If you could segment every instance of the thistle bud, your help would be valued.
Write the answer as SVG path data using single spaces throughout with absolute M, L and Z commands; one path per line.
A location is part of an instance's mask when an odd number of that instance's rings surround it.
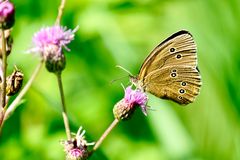
M 126 120 L 130 118 L 131 118 L 131 116 L 134 112 L 136 108 L 133 105 L 133 104 L 128 103 L 123 99 L 121 100 L 114 106 L 113 111 L 114 117 L 119 120 Z
M 12 96 L 19 92 L 20 88 L 21 90 L 23 80 L 23 76 L 24 76 L 22 72 L 16 68 L 15 68 L 14 72 L 9 76 L 7 78 L 6 85 L 7 83 L 6 91 L 6 95 L 8 96 Z
M 85 135 L 85 130 L 82 131 L 82 127 L 80 127 L 75 137 L 70 140 L 64 141 L 62 141 L 63 146 L 64 144 L 64 149 L 66 153 L 66 160 L 86 160 L 88 158 L 89 154 L 88 149 L 87 151 L 88 146 L 93 145 L 94 145 L 94 142 L 90 143 L 89 143 L 85 140 L 84 133 Z
M 66 62 L 64 54 L 49 54 L 46 58 L 45 66 L 49 72 L 57 73 L 61 73 L 64 69 L 66 65 Z
M 148 98 L 146 94 L 138 88 L 134 90 L 132 90 L 131 86 L 130 86 L 125 89 L 125 95 L 123 99 L 121 100 L 114 106 L 113 111 L 114 117 L 119 120 L 125 120 L 129 119 L 136 109 L 139 105 L 145 115 L 147 115 L 147 110 L 146 112 L 147 107 L 146 104 L 148 100 Z
M 88 152 L 86 147 L 81 147 L 79 148 L 74 148 L 68 151 L 70 152 L 67 153 L 66 160 L 86 160 L 88 157 Z
M 0 28 L 7 29 L 11 28 L 14 24 L 15 18 L 15 9 L 13 4 L 7 0 L 6 1 L 0 0 Z

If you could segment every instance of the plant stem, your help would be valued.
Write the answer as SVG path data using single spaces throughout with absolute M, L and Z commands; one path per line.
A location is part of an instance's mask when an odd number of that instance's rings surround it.
M 61 3 L 58 9 L 58 15 L 56 19 L 55 25 L 60 25 L 60 21 L 63 14 L 63 12 L 65 4 L 65 0 L 61 0 Z
M 43 65 L 43 61 L 41 61 L 36 67 L 32 75 L 27 83 L 16 98 L 14 100 L 7 109 L 5 114 L 4 121 L 14 112 L 22 98 L 26 93 L 32 84 L 33 80 L 35 79 L 38 74 L 40 70 Z
M 63 88 L 61 76 L 61 73 L 57 73 L 56 75 L 57 75 L 59 90 L 61 98 L 62 108 L 62 113 L 65 129 L 68 141 L 69 140 L 71 139 L 71 135 L 70 131 L 69 122 L 68 118 L 65 104 Z M 61 0 L 61 3 L 58 9 L 58 13 L 55 23 L 55 25 L 60 25 L 60 21 L 62 17 L 65 4 L 66 0 Z
M 60 95 L 61 97 L 62 109 L 62 113 L 64 124 L 67 137 L 68 140 L 71 140 L 71 135 L 70 131 L 69 122 L 67 114 L 65 102 L 64 97 L 63 87 L 62 82 L 61 73 L 58 73 L 56 74 L 57 76 L 58 83 Z
M 5 111 L 5 109 L 1 107 L 0 110 L 0 135 L 1 135 L 3 123 L 4 123 Z
M 6 46 L 5 33 L 4 35 L 4 30 L 2 27 L 0 30 L 1 30 L 1 34 L 2 46 L 2 69 L 3 73 L 2 77 L 3 75 L 2 80 L 2 86 L 1 101 L 2 106 L 0 107 L 4 108 L 6 104 L 6 78 L 7 62 Z
M 99 139 L 94 146 L 93 149 L 92 153 L 97 150 L 103 141 L 113 129 L 118 123 L 120 121 L 117 119 L 115 119 L 106 130 Z
M 0 135 L 1 133 L 2 127 L 4 120 L 5 114 L 5 110 L 4 108 L 6 104 L 6 79 L 7 63 L 7 58 L 6 47 L 6 43 L 4 29 L 2 28 L 0 29 L 1 34 L 2 46 L 2 77 L 1 92 L 0 96 L 1 100 L 0 113 Z

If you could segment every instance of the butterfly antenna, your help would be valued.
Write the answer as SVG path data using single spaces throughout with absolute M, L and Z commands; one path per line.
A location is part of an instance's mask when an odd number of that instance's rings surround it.
M 119 80 L 123 79 L 129 76 L 123 76 L 121 77 L 120 77 L 110 81 L 110 84 L 112 84 Z
M 125 88 L 123 84 L 121 82 L 121 85 L 125 91 Z
M 121 69 L 126 72 L 131 76 L 133 76 L 133 74 L 129 71 L 123 67 L 119 65 L 116 65 L 116 67 Z

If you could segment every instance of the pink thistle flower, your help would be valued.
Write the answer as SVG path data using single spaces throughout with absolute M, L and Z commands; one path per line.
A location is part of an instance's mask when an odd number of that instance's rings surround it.
M 146 115 L 147 114 L 146 111 L 146 104 L 148 100 L 148 98 L 145 92 L 144 92 L 139 89 L 132 90 L 131 86 L 129 86 L 125 89 L 125 93 L 124 100 L 128 103 L 135 105 L 139 105 L 141 107 L 144 112 L 142 112 Z
M 0 0 L 0 19 L 1 27 L 5 29 L 8 29 L 12 27 L 14 23 L 15 9 L 13 3 L 9 2 L 8 0 L 4 1 Z
M 87 158 L 88 157 L 84 155 L 86 155 L 89 154 L 84 152 L 86 152 L 85 149 L 74 148 L 70 150 L 69 151 L 67 155 L 67 159 L 72 160 L 82 160 Z
M 46 63 L 45 64 L 46 67 L 49 72 L 57 73 L 61 73 L 64 68 L 65 68 L 66 62 L 65 57 L 63 53 L 63 49 L 64 47 L 67 51 L 71 51 L 70 50 L 67 46 L 74 38 L 74 33 L 77 31 L 78 27 L 77 27 L 73 30 L 69 29 L 69 31 L 66 27 L 58 26 L 51 26 L 53 27 L 48 27 L 42 28 L 39 32 L 35 33 L 32 40 L 34 45 L 35 46 L 28 51 L 29 52 L 39 52 L 43 59 Z
M 55 54 L 61 54 L 62 48 L 64 48 L 68 51 L 70 51 L 70 50 L 67 46 L 74 38 L 74 33 L 77 31 L 78 27 L 77 27 L 73 30 L 69 29 L 68 31 L 67 28 L 62 26 L 51 26 L 53 27 L 48 27 L 42 28 L 39 32 L 35 33 L 32 40 L 34 45 L 34 46 L 31 50 L 30 48 L 30 52 L 39 52 L 41 53 L 43 57 L 47 57 L 49 50 L 51 51 L 51 49 L 58 52 Z
M 66 155 L 66 159 L 69 160 L 84 160 L 88 158 L 89 154 L 87 147 L 95 144 L 94 142 L 90 143 L 88 143 L 85 139 L 85 135 L 84 137 L 85 131 L 84 129 L 83 131 L 81 126 L 75 136 L 75 137 L 70 140 L 66 141 L 62 141 L 63 146 L 64 144 L 64 148 Z
M 1 0 L 0 3 L 0 16 L 6 16 L 4 17 L 8 16 L 8 15 L 13 13 L 14 11 L 14 7 L 12 3 L 8 1 L 9 0 L 3 1 Z
M 139 106 L 144 114 L 145 115 L 147 115 L 147 106 L 148 98 L 146 93 L 139 89 L 138 88 L 134 90 L 130 87 L 132 86 L 128 86 L 125 90 L 125 94 L 123 99 L 121 100 L 115 105 L 113 110 L 115 118 L 119 119 L 126 119 L 130 118 L 130 117 L 138 106 Z

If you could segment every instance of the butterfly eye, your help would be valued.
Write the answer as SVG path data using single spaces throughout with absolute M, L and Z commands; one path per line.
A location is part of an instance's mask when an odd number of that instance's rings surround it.
M 170 52 L 174 52 L 175 50 L 175 48 L 170 48 Z
M 184 89 L 180 89 L 179 92 L 180 93 L 182 94 L 186 92 L 185 91 Z
M 181 82 L 182 87 L 183 86 L 186 86 L 186 82 Z
M 176 57 L 178 59 L 182 58 L 182 55 L 181 54 L 177 54 Z
M 178 75 L 175 73 L 171 73 L 171 77 L 176 77 Z

